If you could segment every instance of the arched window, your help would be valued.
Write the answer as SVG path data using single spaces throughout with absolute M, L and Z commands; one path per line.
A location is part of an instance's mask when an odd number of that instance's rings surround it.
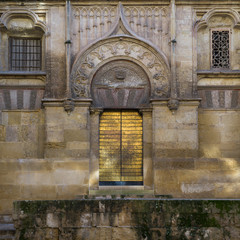
M 10 10 L 2 14 L 0 21 L 1 25 L 1 31 L 0 48 L 6 50 L 2 54 L 2 63 L 0 67 L 0 71 L 10 71 L 31 72 L 42 71 L 44 68 L 44 39 L 46 28 L 45 24 L 39 20 L 38 16 L 34 13 L 28 10 L 20 9 L 16 9 L 14 10 Z

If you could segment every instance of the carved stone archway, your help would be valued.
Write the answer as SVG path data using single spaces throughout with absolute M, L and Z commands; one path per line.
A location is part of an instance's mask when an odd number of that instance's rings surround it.
M 130 61 L 124 60 L 115 60 L 107 63 L 101 67 L 99 69 L 93 78 L 91 86 L 91 94 L 93 98 L 93 107 L 110 108 L 118 109 L 121 108 L 130 108 L 132 109 L 137 108 L 148 107 L 149 103 L 150 91 L 150 86 L 147 74 L 145 72 L 140 66 Z
M 108 38 L 100 41 L 94 44 L 81 54 L 77 58 L 73 66 L 71 74 L 71 89 L 73 98 L 78 99 L 92 99 L 91 88 L 91 83 L 94 76 L 100 67 L 109 62 L 115 60 L 120 60 L 124 59 L 141 66 L 148 77 L 150 84 L 151 93 L 150 94 L 151 98 L 165 98 L 169 96 L 170 88 L 170 72 L 168 64 L 162 55 L 151 46 L 144 42 L 129 36 L 121 36 L 117 36 Z

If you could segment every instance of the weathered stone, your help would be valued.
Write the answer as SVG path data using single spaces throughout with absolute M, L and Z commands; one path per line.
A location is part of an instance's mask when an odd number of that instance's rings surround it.
M 12 111 L 14 112 L 9 112 L 8 115 L 8 124 L 11 125 L 20 125 L 21 123 L 21 112 L 16 112 Z
M 0 203 L 0 212 L 11 212 L 13 199 L 73 199 L 79 194 L 136 194 L 142 196 L 147 193 L 186 198 L 239 198 L 240 166 L 240 84 L 239 71 L 240 67 L 239 46 L 239 4 L 238 0 L 226 1 L 223 5 L 221 0 L 209 1 L 154 1 L 147 3 L 140 1 L 132 1 L 123 5 L 115 3 L 111 4 L 95 2 L 73 1 L 71 8 L 69 34 L 67 32 L 66 6 L 64 1 L 50 1 L 40 7 L 33 2 L 25 1 L 19 9 L 19 2 L 11 1 L 0 1 L 1 16 L 0 51 L 0 179 L 1 186 Z M 142 154 L 137 161 L 142 161 L 143 186 L 99 186 L 99 135 L 102 112 L 108 108 L 114 111 L 130 109 L 138 110 L 143 121 Z M 141 239 L 190 238 L 195 232 L 191 229 L 176 228 L 176 217 L 171 224 L 175 227 L 170 235 L 169 229 L 155 224 L 144 236 L 134 235 L 131 227 L 132 213 L 126 210 L 112 209 L 114 216 L 109 213 L 107 208 L 100 207 L 102 216 L 94 211 L 78 219 L 78 225 L 85 224 L 90 228 L 90 219 L 99 218 L 94 220 L 95 229 L 75 229 L 48 227 L 44 231 L 39 229 L 35 232 L 38 236 L 31 237 L 32 228 L 22 237 L 26 239 L 58 239 L 126 238 Z M 41 71 L 14 72 L 11 52 L 14 48 L 11 44 L 15 38 L 41 38 Z M 218 56 L 230 55 L 227 68 L 214 68 L 213 63 L 214 52 L 212 48 L 213 31 L 229 31 L 229 50 Z M 202 227 L 196 233 L 201 238 L 218 239 L 227 238 L 227 229 L 223 238 L 220 230 Z M 67 112 L 67 102 L 74 108 Z M 114 157 L 107 157 L 111 162 Z M 156 217 L 154 221 L 161 221 Z M 166 219 L 171 217 L 166 214 Z M 107 107 L 103 109 L 95 107 Z
M 70 142 L 75 141 L 85 142 L 89 140 L 89 132 L 85 129 L 77 130 L 79 129 L 68 129 L 64 130 L 64 138 L 66 142 Z
M 96 200 L 46 201 L 23 201 L 15 202 L 15 225 L 17 229 L 17 236 L 25 234 L 30 239 L 37 239 L 41 237 L 44 239 L 56 239 L 57 235 L 61 239 L 121 239 L 125 238 L 130 239 L 182 239 L 203 238 L 212 239 L 223 239 L 227 236 L 231 239 L 237 239 L 239 232 L 239 219 L 238 215 L 239 209 L 239 200 L 171 200 L 147 199 L 139 200 L 134 199 L 128 200 L 123 199 L 119 200 Z M 120 220 L 114 223 L 109 220 L 117 217 L 118 214 Z M 98 206 L 104 204 L 104 213 Z M 28 226 L 23 224 L 28 222 Z
M 5 127 L 4 125 L 0 125 L 0 141 L 5 141 L 6 132 Z

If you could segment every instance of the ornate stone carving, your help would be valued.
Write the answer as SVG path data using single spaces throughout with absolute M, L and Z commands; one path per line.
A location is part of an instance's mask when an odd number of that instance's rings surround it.
M 64 108 L 64 109 L 68 114 L 69 116 L 70 114 L 74 109 L 75 105 L 74 107 L 74 103 L 72 99 L 66 99 L 63 104 Z
M 75 98 L 87 98 L 91 97 L 90 90 L 90 83 L 94 72 L 104 63 L 110 62 L 113 58 L 118 59 L 126 58 L 133 62 L 140 63 L 144 69 L 147 73 L 151 84 L 151 97 L 167 97 L 169 94 L 169 68 L 164 60 L 159 53 L 150 46 L 142 42 L 132 38 L 126 37 L 117 37 L 113 38 L 109 38 L 103 42 L 98 43 L 94 45 L 80 56 L 74 64 L 71 76 L 72 86 L 72 93 Z
M 113 26 L 117 16 L 117 7 L 109 6 L 86 6 L 82 7 L 73 7 L 73 14 L 74 18 L 73 21 L 75 21 L 74 26 L 78 27 L 74 29 L 73 34 L 78 36 L 78 40 L 80 45 L 80 48 L 88 44 L 88 43 L 100 38 L 104 36 Z
M 93 104 L 95 107 L 114 108 L 136 108 L 141 107 L 148 106 L 149 102 L 150 88 L 148 77 L 141 67 L 134 63 L 126 60 L 116 60 L 107 63 L 100 68 L 95 75 L 92 82 L 91 90 L 93 98 Z
M 167 107 L 168 105 L 168 108 L 172 111 L 173 115 L 178 108 L 179 106 L 179 101 L 176 99 L 171 98 L 168 102 Z
M 240 25 L 240 15 L 235 9 L 227 8 L 224 9 L 220 8 L 214 8 L 210 10 L 201 18 L 195 23 L 195 27 L 198 31 L 201 27 L 202 28 L 206 27 L 210 25 L 212 27 L 217 27 L 216 25 L 223 27 L 222 26 L 223 17 L 227 25 L 231 24 L 233 27 L 239 27 Z M 231 23 L 226 17 L 226 16 L 229 17 L 233 21 L 232 24 Z
M 160 49 L 164 50 L 168 54 L 170 50 L 168 43 L 169 33 L 169 7 L 150 6 L 146 7 L 136 6 L 123 6 L 120 4 L 117 6 L 95 6 L 73 7 L 74 24 L 73 35 L 73 39 L 79 47 L 79 50 L 97 39 L 105 38 L 111 35 L 125 34 L 139 37 L 150 41 Z M 116 32 L 116 27 L 122 20 L 128 27 L 123 29 L 119 26 L 121 30 Z M 128 30 L 130 30 L 130 34 Z
M 3 13 L 0 19 L 0 27 L 4 27 L 8 29 L 17 30 L 13 28 L 16 28 L 21 31 L 25 29 L 26 29 L 26 27 L 31 29 L 34 28 L 39 28 L 44 32 L 47 34 L 48 29 L 47 28 L 46 23 L 41 20 L 40 19 L 36 13 L 28 9 L 18 8 L 14 9 L 11 9 Z M 14 18 L 18 20 L 18 21 L 13 22 Z M 27 20 L 27 19 L 31 20 L 29 23 Z M 19 17 L 21 17 L 23 18 L 19 20 Z M 16 27 L 16 23 L 18 23 L 17 25 Z M 20 28 L 19 26 L 20 24 Z
M 124 9 L 124 15 L 126 18 L 128 22 L 130 27 L 137 35 L 141 37 L 149 40 L 152 42 L 161 49 L 163 49 L 162 46 L 163 42 L 166 37 L 167 39 L 169 35 L 168 22 L 168 18 L 169 12 L 168 8 L 164 8 L 156 6 L 143 6 L 145 7 L 137 6 L 125 6 Z

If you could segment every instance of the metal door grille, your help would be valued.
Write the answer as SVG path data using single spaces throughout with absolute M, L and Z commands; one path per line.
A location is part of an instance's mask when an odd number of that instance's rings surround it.
M 143 169 L 142 156 L 143 150 L 142 145 L 142 118 L 137 111 L 120 110 L 122 111 L 104 111 L 100 119 L 100 136 L 99 143 L 100 147 L 99 154 L 100 158 L 99 173 L 100 185 L 143 185 Z
M 10 69 L 13 71 L 40 71 L 41 69 L 41 39 L 23 38 L 10 38 Z

